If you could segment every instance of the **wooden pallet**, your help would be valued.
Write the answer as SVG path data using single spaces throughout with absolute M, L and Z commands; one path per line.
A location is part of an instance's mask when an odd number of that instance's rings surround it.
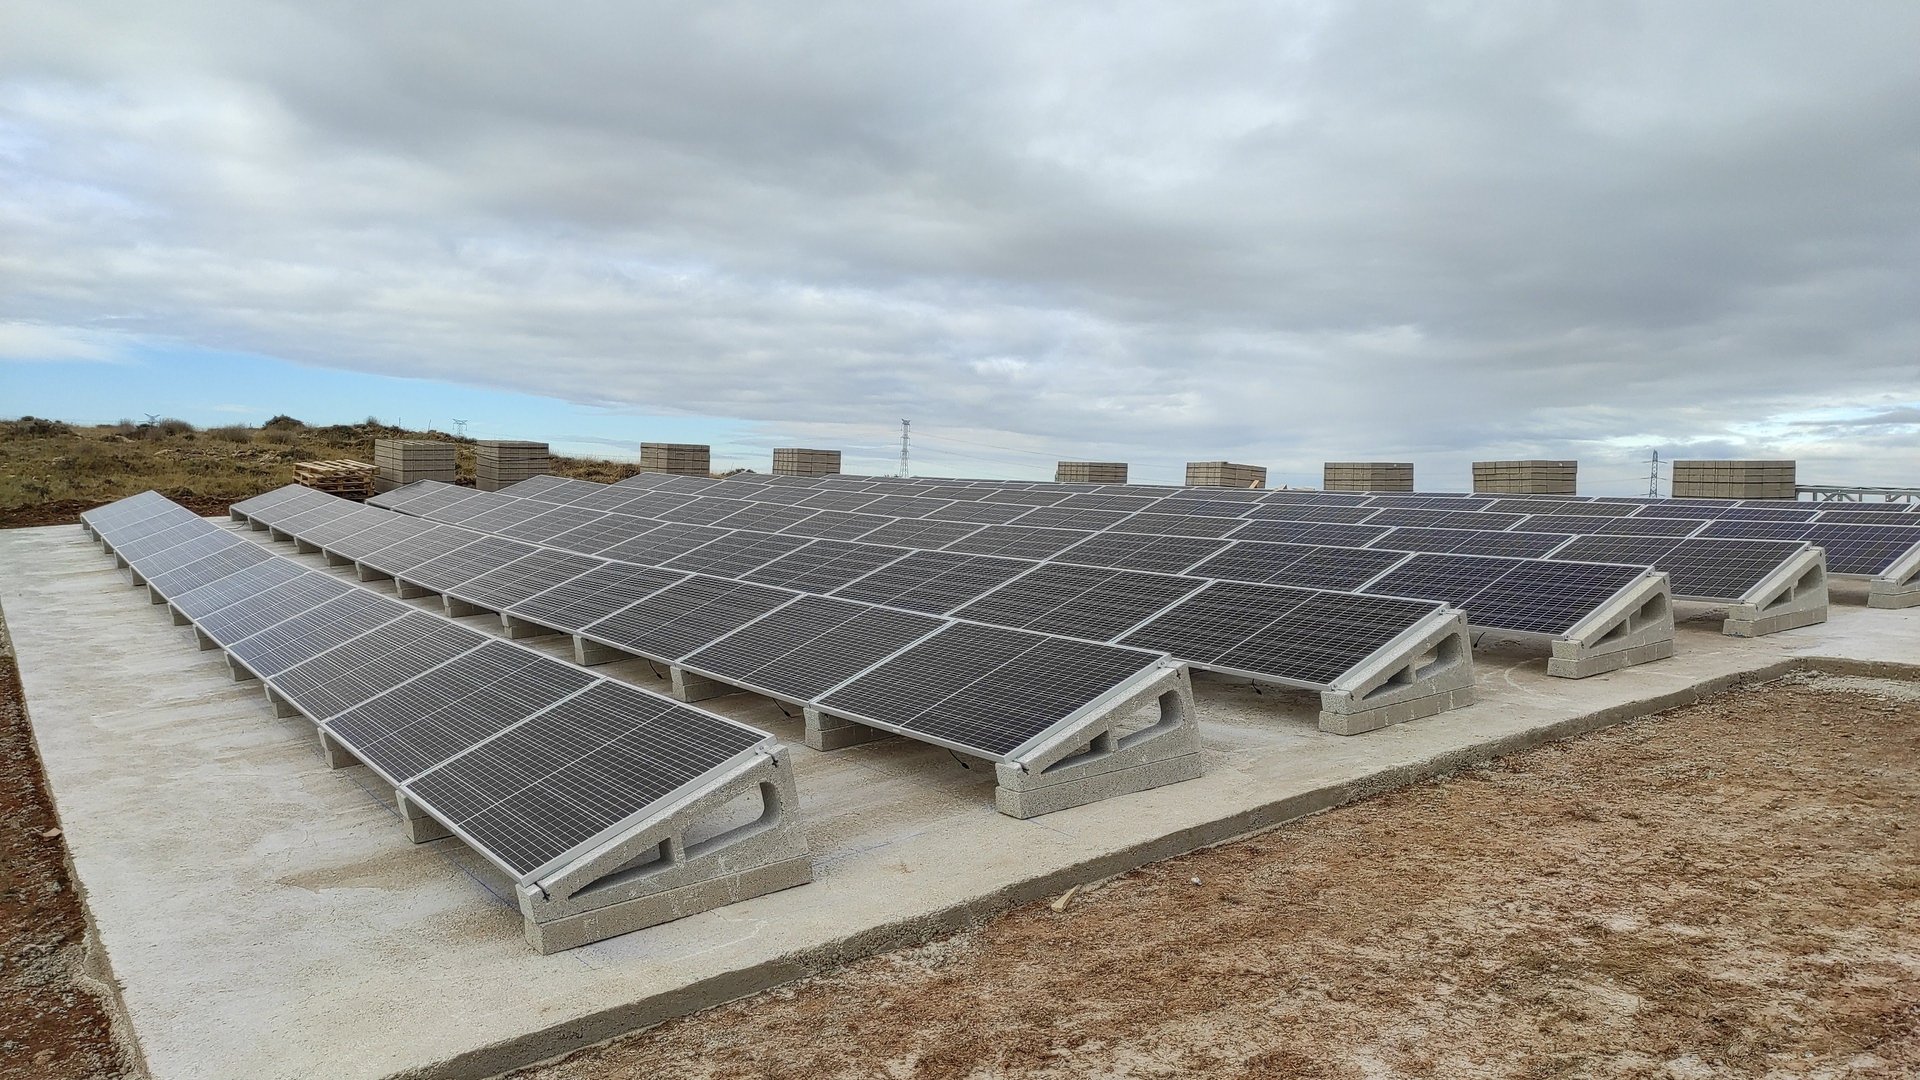
M 294 478 L 296 483 L 342 497 L 363 500 L 373 493 L 375 470 L 373 465 L 355 460 L 326 460 L 295 463 Z

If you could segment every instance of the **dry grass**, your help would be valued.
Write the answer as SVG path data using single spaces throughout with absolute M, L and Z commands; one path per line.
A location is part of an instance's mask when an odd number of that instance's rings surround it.
M 455 443 L 462 475 L 472 476 L 474 442 L 442 433 L 411 431 L 369 420 L 359 424 L 310 427 L 288 417 L 278 417 L 257 429 L 238 424 L 199 431 L 181 421 L 164 419 L 156 423 L 77 426 L 30 417 L 0 422 L 0 527 L 69 523 L 85 510 L 150 488 L 203 512 L 219 512 L 225 504 L 291 482 L 295 462 L 347 458 L 371 461 L 375 438 L 436 439 Z M 554 456 L 551 467 L 556 474 L 608 483 L 634 473 L 635 467 L 622 463 Z

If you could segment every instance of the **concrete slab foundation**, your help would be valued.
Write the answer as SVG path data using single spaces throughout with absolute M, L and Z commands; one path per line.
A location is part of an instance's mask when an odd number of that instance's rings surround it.
M 1191 680 L 1203 775 L 1022 821 L 996 811 L 998 777 L 928 745 L 897 737 L 827 753 L 800 748 L 806 725 L 759 696 L 731 695 L 709 706 L 779 735 L 789 746 L 799 809 L 790 815 L 813 851 L 813 880 L 549 956 L 528 950 L 520 895 L 457 840 L 395 830 L 410 815 L 364 766 L 330 769 L 305 719 L 275 719 L 255 687 L 231 684 L 222 661 L 188 647 L 194 637 L 138 597 L 76 528 L 0 531 L 0 599 L 15 643 L 38 747 L 102 951 L 154 1078 L 484 1078 L 881 950 L 960 930 L 1005 907 L 1491 758 L 1807 666 L 1867 674 L 1920 674 L 1920 611 L 1867 608 L 1868 587 L 1841 581 L 1828 622 L 1754 639 L 1722 636 L 1719 615 L 1680 623 L 1673 659 L 1572 681 L 1548 677 L 1538 647 L 1481 641 L 1471 706 L 1347 738 L 1319 730 L 1321 704 L 1306 694 L 1260 694 L 1248 680 L 1203 674 Z M 636 924 L 683 902 L 676 889 L 693 887 L 701 900 L 779 886 L 784 859 L 753 873 L 721 867 L 694 885 L 665 885 L 640 902 Z M 619 658 L 596 671 L 657 688 L 665 685 L 644 662 Z M 577 914 L 556 914 L 539 932 L 554 946 Z M 568 635 L 529 639 L 548 655 L 568 656 Z M 422 1002 L 457 1001 L 457 1021 Z M 682 845 L 692 859 L 704 834 L 690 830 Z M 1127 717 L 1149 725 L 1155 701 Z

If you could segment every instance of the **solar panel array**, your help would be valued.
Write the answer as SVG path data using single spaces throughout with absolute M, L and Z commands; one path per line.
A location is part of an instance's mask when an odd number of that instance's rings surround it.
M 388 521 L 369 525 L 392 543 L 356 557 L 356 563 L 421 588 L 626 653 L 668 663 L 805 706 L 821 706 L 824 695 L 850 679 L 873 687 L 893 653 L 922 640 L 948 642 L 963 623 L 940 616 L 964 597 L 948 596 L 925 612 L 910 610 L 915 601 L 941 594 L 938 575 L 917 575 L 905 591 L 915 593 L 883 606 L 846 593 L 846 586 L 911 553 L 905 550 L 744 530 L 705 529 L 637 560 L 638 544 L 676 526 L 650 523 L 636 540 L 617 542 L 594 556 L 485 535 L 466 527 L 474 520 L 513 521 L 512 497 L 451 500 L 435 493 L 431 521 L 379 510 L 377 514 L 422 523 L 418 531 L 394 530 Z M 1056 709 L 1018 698 L 982 697 L 964 714 L 946 716 L 935 731 L 919 714 L 863 713 L 858 722 L 1004 760 L 1099 699 L 1160 671 L 1165 654 L 1094 641 L 1045 645 L 1023 651 L 1019 679 L 1052 685 Z M 364 509 L 321 492 L 282 493 L 234 505 L 235 515 L 311 545 L 308 531 Z M 958 666 L 918 678 L 959 695 L 981 672 Z M 833 625 L 775 655 L 776 632 L 803 636 L 807 626 L 841 615 Z M 941 556 L 966 562 L 1006 564 L 1001 580 L 1030 565 L 973 556 Z M 351 546 L 349 536 L 322 550 Z M 947 582 L 978 579 L 955 573 Z
M 263 679 L 277 698 L 301 712 L 415 803 L 518 881 L 529 881 L 566 864 L 605 830 L 656 812 L 672 794 L 773 748 L 769 734 L 650 692 L 608 680 L 284 559 L 149 492 L 83 514 L 83 524 L 238 666 Z M 284 488 L 249 504 L 314 538 L 350 531 L 327 526 L 350 517 L 368 529 L 392 525 L 384 512 L 329 514 L 326 506 Z M 518 553 L 518 547 L 475 533 L 472 560 L 443 562 L 430 573 L 458 574 L 480 557 Z M 418 534 L 392 541 L 421 553 Z

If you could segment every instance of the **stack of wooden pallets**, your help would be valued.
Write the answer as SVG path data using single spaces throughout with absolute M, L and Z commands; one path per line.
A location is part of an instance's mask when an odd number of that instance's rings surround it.
M 293 481 L 307 487 L 345 498 L 363 500 L 373 494 L 375 467 L 371 464 L 356 460 L 343 459 L 295 463 Z

